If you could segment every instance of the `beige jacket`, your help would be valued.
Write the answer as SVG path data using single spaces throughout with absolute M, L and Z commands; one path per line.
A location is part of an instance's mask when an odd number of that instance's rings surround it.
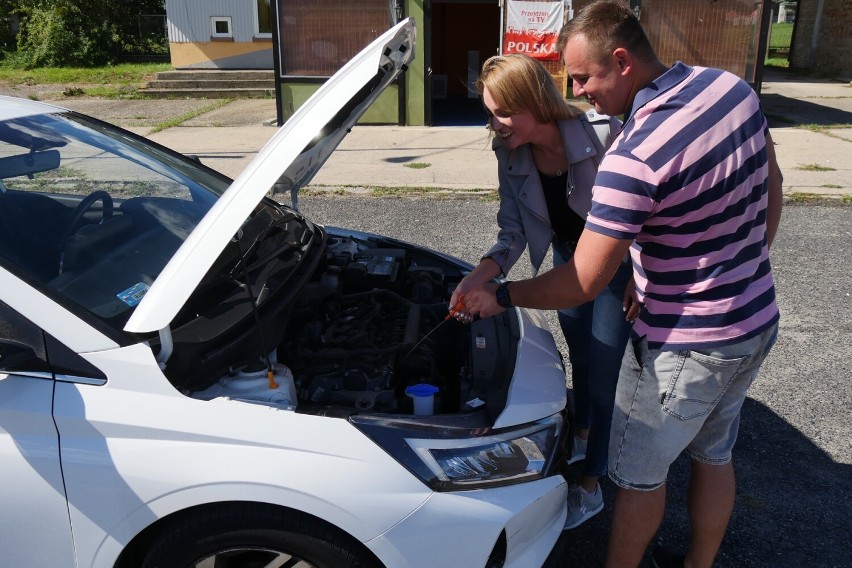
M 489 257 L 499 265 L 505 277 L 528 245 L 533 272 L 537 273 L 551 245 L 554 236 L 540 179 L 528 143 L 511 152 L 503 146 L 498 139 L 494 139 L 494 148 L 498 162 L 498 172 L 500 203 L 497 219 L 499 227 L 498 240 L 482 258 Z M 585 219 L 591 206 L 592 190 L 598 166 L 606 150 L 617 135 L 621 127 L 620 120 L 590 110 L 580 117 L 559 122 L 559 127 L 569 163 L 569 182 L 566 190 L 569 206 Z

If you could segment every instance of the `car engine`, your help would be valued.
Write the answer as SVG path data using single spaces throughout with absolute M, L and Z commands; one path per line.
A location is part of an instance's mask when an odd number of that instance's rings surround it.
M 433 414 L 455 414 L 503 404 L 514 361 L 514 342 L 509 331 L 512 318 L 507 315 L 464 324 L 447 317 L 450 295 L 463 275 L 461 267 L 434 253 L 402 244 L 332 235 L 327 240 L 324 261 L 290 307 L 283 339 L 274 355 L 276 375 L 292 382 L 295 395 L 278 397 L 300 412 L 344 416 L 362 412 L 373 413 L 413 414 L 414 402 L 405 389 L 417 385 L 430 385 L 436 389 Z M 239 398 L 271 400 L 265 381 L 260 380 L 255 394 L 246 393 L 245 380 L 235 391 Z M 228 376 L 218 381 L 218 387 L 194 394 L 199 397 L 231 396 L 221 388 Z M 229 375 L 264 372 L 259 362 L 256 369 L 239 368 Z

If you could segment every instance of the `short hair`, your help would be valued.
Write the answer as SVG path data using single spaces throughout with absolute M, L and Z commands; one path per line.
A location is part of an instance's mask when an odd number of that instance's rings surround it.
M 541 63 L 524 54 L 515 54 L 489 57 L 484 63 L 479 77 L 475 84 L 476 90 L 481 97 L 486 87 L 502 111 L 509 113 L 529 111 L 538 123 L 542 124 L 558 120 L 573 118 L 582 114 L 582 110 L 568 102 L 560 92 L 554 79 Z
M 628 50 L 633 56 L 646 61 L 654 61 L 657 57 L 637 17 L 625 2 L 618 0 L 598 0 L 582 9 L 576 17 L 565 24 L 560 32 L 557 42 L 557 49 L 561 53 L 570 39 L 581 34 L 589 45 L 589 57 L 597 63 L 605 63 L 615 49 L 620 47 Z

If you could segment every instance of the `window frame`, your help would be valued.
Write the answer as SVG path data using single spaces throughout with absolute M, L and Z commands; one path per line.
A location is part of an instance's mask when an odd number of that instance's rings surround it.
M 273 27 L 275 26 L 274 15 L 274 11 L 271 3 L 278 0 L 269 0 L 269 10 L 270 32 L 260 32 L 260 17 L 258 4 L 260 0 L 254 0 L 254 5 L 255 9 L 253 10 L 254 22 L 254 37 L 261 39 L 271 39 L 272 37 Z
M 233 31 L 232 18 L 229 16 L 210 16 L 211 24 L 211 38 L 216 39 L 233 39 Z M 228 29 L 227 33 L 217 32 L 217 23 L 221 22 L 226 22 Z

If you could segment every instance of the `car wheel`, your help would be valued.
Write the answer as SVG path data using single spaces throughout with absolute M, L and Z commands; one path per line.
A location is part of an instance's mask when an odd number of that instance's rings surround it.
M 183 516 L 170 522 L 150 547 L 141 568 L 252 568 L 256 567 L 307 568 L 377 568 L 382 565 L 351 536 L 322 521 L 304 514 L 261 504 L 235 504 L 218 506 Z

